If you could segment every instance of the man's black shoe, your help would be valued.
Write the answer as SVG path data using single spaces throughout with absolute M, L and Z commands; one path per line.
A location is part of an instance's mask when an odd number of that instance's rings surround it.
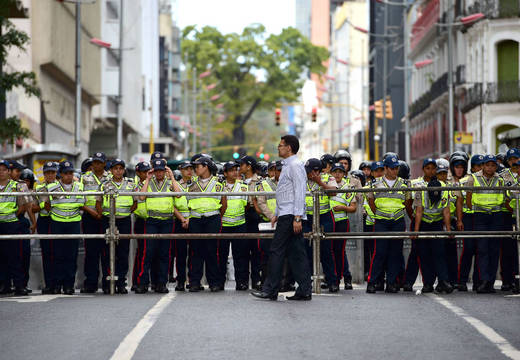
M 189 292 L 198 292 L 200 291 L 200 287 L 202 287 L 198 284 L 189 284 Z
M 262 291 L 262 284 L 261 282 L 257 282 L 252 284 L 252 289 L 259 291 Z
M 375 284 L 371 283 L 368 283 L 366 291 L 367 293 L 372 294 L 376 293 L 376 288 Z
M 63 292 L 63 294 L 68 295 L 74 295 L 75 291 L 73 287 L 64 287 Z
M 251 290 L 251 295 L 258 298 L 263 299 L 267 299 L 271 300 L 276 301 L 278 297 L 277 294 L 269 294 L 262 291 L 254 290 L 252 292 Z
M 452 293 L 454 289 L 452 285 L 449 282 L 445 281 L 439 281 L 437 286 L 434 290 L 440 293 L 444 292 L 447 294 L 448 294 Z
M 245 291 L 249 289 L 249 288 L 248 284 L 242 283 L 237 283 L 236 288 L 237 291 Z
M 352 290 L 353 288 L 351 280 L 345 280 L 344 283 L 344 289 L 347 290 Z
M 408 292 L 412 292 L 413 290 L 413 284 L 405 283 L 403 286 L 403 291 Z
M 42 289 L 42 295 L 53 294 L 54 294 L 54 289 L 50 287 L 47 287 Z
M 185 288 L 184 284 L 180 283 L 178 283 L 175 288 L 175 291 L 182 292 L 186 291 L 185 290 Z
M 466 284 L 461 283 L 457 285 L 457 290 L 460 292 L 467 292 L 468 290 L 467 284 Z
M 89 293 L 87 294 L 95 293 L 97 292 L 97 288 L 87 286 L 83 286 L 85 287 L 81 288 L 80 293 Z
M 339 290 L 339 286 L 335 284 L 332 284 L 329 288 L 329 292 L 332 293 L 337 293 Z
M 387 293 L 397 293 L 399 292 L 399 288 L 397 284 L 387 284 L 385 291 Z
M 503 283 L 500 290 L 504 292 L 507 292 L 512 290 L 512 284 L 508 283 Z
M 31 294 L 33 292 L 32 289 L 31 289 L 26 286 L 25 288 L 28 293 Z
M 327 283 L 324 281 L 322 281 L 320 285 L 321 289 L 327 289 L 329 287 Z
M 476 291 L 476 292 L 480 294 L 491 293 L 490 288 L 490 283 L 487 281 L 482 281 L 480 285 L 478 287 Z
M 148 292 L 148 286 L 140 285 L 139 284 L 136 288 L 135 293 L 138 294 L 144 294 Z
M 433 285 L 425 284 L 424 284 L 422 289 L 421 292 L 424 293 L 432 293 L 434 290 Z
M 157 284 L 154 291 L 157 293 L 165 294 L 169 293 L 169 291 L 165 284 Z
M 30 293 L 28 293 L 26 288 L 24 287 L 15 288 L 14 295 L 17 296 L 26 296 Z
M 312 295 L 305 295 L 295 294 L 292 296 L 287 297 L 287 300 L 302 301 L 308 301 L 312 299 Z
M 119 294 L 128 294 L 128 291 L 125 285 L 117 285 L 116 288 L 116 293 Z

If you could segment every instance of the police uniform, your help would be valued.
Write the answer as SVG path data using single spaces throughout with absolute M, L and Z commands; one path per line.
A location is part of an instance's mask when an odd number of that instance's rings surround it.
M 146 207 L 146 200 L 141 200 L 140 196 L 135 196 L 134 199 L 138 204 L 134 210 L 134 223 L 133 234 L 145 234 L 145 222 L 148 216 L 148 213 Z M 132 276 L 132 290 L 137 289 L 137 276 L 140 268 L 139 259 L 142 259 L 142 246 L 145 242 L 141 239 L 138 239 L 134 258 L 134 262 Z M 151 169 L 150 163 L 146 162 L 141 162 L 136 165 L 136 171 L 140 171 L 145 172 Z M 145 182 L 141 182 L 138 176 L 136 174 L 133 192 L 140 192 Z
M 200 289 L 204 266 L 206 270 L 206 278 L 212 291 L 217 291 L 221 289 L 221 277 L 219 271 L 218 241 L 214 239 L 197 239 L 190 242 L 191 260 L 190 283 L 190 292 L 195 292 Z M 221 225 L 221 218 L 220 209 L 222 205 L 220 197 L 190 197 L 188 194 L 188 206 L 190 210 L 190 216 L 189 229 L 190 233 L 208 233 L 213 234 L 220 233 Z M 216 176 L 211 176 L 206 179 L 199 178 L 189 186 L 189 192 L 196 192 L 215 193 L 222 192 L 222 185 Z M 201 158 L 196 161 L 197 162 L 206 164 L 206 158 Z
M 269 196 L 262 195 L 256 196 L 258 208 L 261 210 L 260 216 L 264 222 L 270 222 L 275 217 L 276 205 L 276 197 L 274 193 L 273 195 L 267 195 Z M 273 239 L 260 239 L 261 254 L 262 282 L 263 282 L 267 276 L 267 267 L 269 256 L 269 250 Z M 276 181 L 269 177 L 262 180 L 256 187 L 256 191 L 261 192 L 276 192 L 277 186 Z M 287 279 L 288 274 L 285 270 L 285 276 L 282 280 L 282 284 L 281 288 L 287 287 L 287 280 L 292 283 L 292 279 Z M 284 265 L 284 270 L 288 268 Z
M 75 181 L 67 185 L 58 181 L 48 185 L 48 191 L 57 194 L 49 196 L 45 202 L 50 203 L 50 209 L 51 223 L 50 230 L 52 234 L 78 234 L 78 239 L 57 239 L 53 241 L 54 249 L 55 266 L 54 266 L 57 291 L 62 287 L 65 294 L 72 295 L 74 292 L 74 286 L 77 267 L 77 259 L 80 233 L 81 231 L 81 219 L 80 208 L 84 206 L 86 200 L 83 195 L 66 196 L 58 194 L 62 192 L 83 192 L 83 184 Z M 60 163 L 60 172 L 64 172 L 73 171 L 73 166 L 69 161 Z
M 404 218 L 406 210 L 406 202 L 411 199 L 411 194 L 398 189 L 407 187 L 406 182 L 398 176 L 391 187 L 384 176 L 375 181 L 372 186 L 374 189 L 383 188 L 394 188 L 396 191 L 386 192 L 375 192 L 367 194 L 369 201 L 373 200 L 375 205 L 375 210 L 374 215 L 375 223 L 374 228 L 375 232 L 400 232 L 405 230 L 405 222 Z M 371 265 L 368 277 L 367 293 L 374 293 L 376 290 L 377 281 L 381 279 L 386 267 L 386 280 L 388 292 L 396 292 L 399 290 L 397 286 L 397 277 L 400 271 L 402 255 L 403 241 L 395 239 L 376 238 L 374 246 L 374 252 L 371 261 Z M 391 156 L 385 159 L 384 165 L 390 167 L 399 167 L 397 158 Z
M 4 240 L 0 242 L 0 251 L 3 265 L 0 275 L 1 292 L 5 294 L 10 292 L 11 284 L 11 279 L 15 287 L 15 295 L 27 295 L 27 291 L 25 288 L 25 272 L 23 266 L 23 253 L 20 252 L 21 244 L 20 240 Z M 22 185 L 14 180 L 9 179 L 6 185 L 0 188 L 0 193 L 3 193 L 0 197 L 0 234 L 6 235 L 11 234 L 20 234 L 20 222 L 17 216 L 19 211 L 25 207 L 27 200 L 25 196 L 9 196 L 8 194 L 14 192 L 22 192 Z M 0 166 L 4 166 L 9 170 L 9 163 L 4 160 L 0 160 Z
M 107 268 L 108 264 L 103 264 L 103 252 L 105 248 L 106 241 L 103 239 L 84 239 L 85 254 L 84 271 L 85 277 L 83 291 L 89 293 L 97 291 L 99 279 L 99 267 L 101 262 L 102 268 Z M 93 171 L 89 171 L 82 176 L 81 181 L 85 192 L 95 192 L 100 191 L 102 184 L 108 180 L 109 174 L 105 170 L 99 178 Z M 102 234 L 103 230 L 102 221 L 95 218 L 84 210 L 82 218 L 82 225 L 83 233 L 88 234 Z M 96 196 L 87 196 L 85 202 L 85 206 L 95 210 L 96 200 Z M 106 156 L 102 153 L 95 153 L 93 157 L 94 161 L 106 162 Z
M 332 240 L 328 239 L 320 240 L 320 259 L 325 277 L 325 281 L 331 292 L 336 292 L 338 289 L 338 277 L 335 270 L 336 266 L 333 251 Z M 320 195 L 319 201 L 320 225 L 326 233 L 330 233 L 334 231 L 334 220 L 330 206 L 330 199 L 328 195 Z M 302 224 L 303 232 L 308 233 L 312 231 L 314 207 L 312 194 L 305 196 L 307 220 L 303 220 Z M 308 173 L 313 170 L 321 170 L 320 160 L 316 159 L 310 159 L 305 163 L 305 168 Z M 307 179 L 307 193 L 319 190 L 320 186 L 315 182 Z M 328 174 L 322 175 L 322 181 L 331 185 L 337 187 L 335 179 Z M 312 244 L 307 243 L 307 255 L 311 269 L 313 265 L 313 257 Z
M 474 213 L 474 231 L 499 231 L 503 229 L 503 217 L 501 213 L 505 198 L 504 191 L 496 190 L 488 190 L 485 192 L 471 192 L 471 202 Z M 477 290 L 480 293 L 485 293 L 494 292 L 494 284 L 498 267 L 500 247 L 499 240 L 492 238 L 476 238 L 476 244 L 478 257 L 477 266 L 479 277 L 481 282 Z M 491 178 L 486 179 L 482 171 L 472 174 L 468 181 L 467 186 L 483 187 L 504 186 L 504 179 L 495 173 Z M 484 164 L 488 162 L 496 162 L 496 158 L 491 155 L 485 155 L 483 161 Z
M 41 293 L 52 293 L 56 287 L 56 283 L 54 267 L 53 240 L 51 239 L 40 239 L 40 245 L 42 256 L 42 261 L 44 280 L 45 286 Z M 40 209 L 37 221 L 37 230 L 38 234 L 50 234 L 51 217 L 49 212 L 45 208 L 45 203 L 40 196 L 35 196 Z M 43 172 L 52 171 L 57 172 L 58 168 L 57 164 L 53 162 L 47 162 L 43 168 Z M 51 184 L 45 183 L 36 185 L 36 193 L 41 192 L 47 192 L 48 190 L 47 186 Z
M 420 266 L 423 279 L 423 292 L 432 292 L 435 281 L 437 277 L 439 284 L 436 290 L 441 291 L 451 292 L 454 290 L 449 283 L 449 279 L 444 241 L 440 241 L 435 239 L 426 239 L 422 238 L 416 240 L 417 246 L 417 252 L 419 256 Z M 415 193 L 414 208 L 422 207 L 423 211 L 421 219 L 415 218 L 415 222 L 420 221 L 419 231 L 432 231 L 439 232 L 443 231 L 444 210 L 449 206 L 449 191 L 442 191 L 438 201 L 433 202 L 428 191 L 419 191 Z M 445 184 L 439 181 L 440 186 L 445 186 Z M 449 226 L 445 231 L 450 231 Z M 417 228 L 417 223 L 413 225 Z
M 130 239 L 119 239 L 115 251 L 115 268 L 114 273 L 117 277 L 116 286 L 116 292 L 122 294 L 126 294 L 126 276 L 128 272 L 128 264 Z M 117 195 L 115 198 L 115 226 L 120 234 L 132 234 L 132 229 L 131 215 L 134 202 L 134 198 L 130 195 Z M 132 192 L 135 186 L 132 180 L 124 177 L 121 182 L 117 183 L 112 178 L 104 183 L 101 187 L 101 191 L 118 193 L 123 192 Z M 102 222 L 104 232 L 110 227 L 110 196 L 100 196 L 98 200 L 102 203 L 102 213 L 103 217 Z M 109 283 L 106 279 L 110 274 L 112 269 L 108 266 L 107 268 L 103 268 L 103 289 L 107 294 L 109 291 Z M 109 244 L 106 244 L 102 255 L 104 259 L 101 263 L 110 265 L 110 253 Z M 119 159 L 115 159 L 111 164 L 111 168 L 117 165 L 122 165 L 125 169 L 125 162 Z
M 153 271 L 153 277 L 152 282 L 155 287 L 155 291 L 161 293 L 167 293 L 166 284 L 168 280 L 168 271 L 170 263 L 171 243 L 170 239 L 142 239 L 141 245 L 142 251 L 138 260 L 140 266 L 137 278 L 137 286 L 136 293 L 146 293 L 150 280 L 149 272 Z M 167 194 L 172 191 L 172 181 L 166 177 L 159 183 L 154 175 L 150 180 L 148 184 L 147 192 L 158 192 L 165 193 L 165 197 L 146 197 L 146 207 L 148 214 L 145 225 L 145 233 L 150 234 L 167 234 L 173 232 L 173 218 L 174 208 L 173 197 Z M 154 170 L 165 170 L 166 166 L 166 162 L 163 158 L 159 160 L 154 160 L 152 164 Z M 156 266 L 152 263 L 156 260 Z
M 186 274 L 188 251 L 188 241 L 185 239 L 176 238 L 174 242 L 175 263 L 176 269 L 177 279 L 176 291 L 184 291 L 184 288 L 186 280 Z M 190 219 L 190 213 L 186 196 L 174 197 L 174 206 L 181 214 L 186 219 Z M 179 219 L 175 219 L 175 226 L 174 224 L 175 233 L 179 234 L 188 233 L 190 230 L 182 228 L 182 223 Z M 190 184 L 181 179 L 178 184 L 182 191 L 187 192 Z
M 249 264 L 246 250 L 243 245 L 247 245 L 245 239 L 222 239 L 219 243 L 219 256 L 220 260 L 219 265 L 222 287 L 226 281 L 227 263 L 229 252 L 230 244 L 232 244 L 233 261 L 235 273 L 236 290 L 246 290 L 249 288 L 248 281 L 248 270 Z M 227 207 L 222 219 L 222 233 L 243 233 L 247 232 L 246 228 L 245 211 L 247 204 L 247 196 L 243 195 L 227 196 Z M 223 186 L 225 192 L 232 192 L 234 193 L 247 192 L 248 188 L 242 181 L 238 180 L 231 184 L 224 182 Z
M 334 220 L 334 232 L 350 232 L 349 214 L 345 211 L 338 211 L 334 210 L 334 206 L 347 206 L 357 202 L 355 193 L 339 193 L 330 198 L 330 208 L 332 209 Z M 346 244 L 346 239 L 341 240 L 333 240 L 333 250 L 335 267 L 335 271 L 337 275 L 338 286 L 342 276 L 344 278 L 345 286 L 347 289 L 351 288 L 352 276 L 349 269 L 348 259 L 345 252 Z M 345 178 L 336 186 L 341 190 L 353 188 L 349 178 Z

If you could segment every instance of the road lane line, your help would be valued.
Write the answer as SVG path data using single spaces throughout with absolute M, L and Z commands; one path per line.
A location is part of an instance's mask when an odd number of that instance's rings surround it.
M 462 318 L 477 330 L 478 332 L 492 343 L 507 357 L 514 360 L 520 360 L 520 350 L 517 349 L 510 343 L 493 329 L 484 323 L 482 321 L 471 316 L 462 309 L 443 298 L 432 294 L 428 294 L 426 295 Z
M 171 292 L 164 296 L 149 310 L 120 344 L 113 354 L 110 360 L 130 360 L 134 355 L 140 343 L 147 333 L 155 323 L 164 309 L 172 302 L 176 295 L 175 292 Z

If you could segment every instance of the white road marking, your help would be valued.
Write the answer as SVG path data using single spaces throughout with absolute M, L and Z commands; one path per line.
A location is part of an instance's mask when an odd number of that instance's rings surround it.
M 72 295 L 74 296 L 66 295 L 61 295 L 55 294 L 57 295 L 42 295 L 20 296 L 18 297 L 14 296 L 10 297 L 0 298 L 0 301 L 7 302 L 30 303 L 47 302 L 59 298 L 65 298 L 69 299 L 82 298 L 93 297 L 93 295 Z
M 176 295 L 173 291 L 162 297 L 144 316 L 137 324 L 132 331 L 128 334 L 115 351 L 110 359 L 113 360 L 130 360 L 134 355 L 140 343 L 147 333 L 155 323 L 164 309 L 172 302 Z
M 492 343 L 507 357 L 514 360 L 520 360 L 520 351 L 517 349 L 510 343 L 493 329 L 478 319 L 473 317 L 467 313 L 461 308 L 453 304 L 444 298 L 431 294 L 426 295 L 462 318 L 477 330 L 478 332 Z

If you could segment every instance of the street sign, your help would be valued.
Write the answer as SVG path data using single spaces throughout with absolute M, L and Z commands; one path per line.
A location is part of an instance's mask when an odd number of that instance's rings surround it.
M 473 134 L 470 132 L 464 132 L 456 131 L 454 134 L 454 138 L 455 144 L 464 144 L 469 145 L 473 143 Z

